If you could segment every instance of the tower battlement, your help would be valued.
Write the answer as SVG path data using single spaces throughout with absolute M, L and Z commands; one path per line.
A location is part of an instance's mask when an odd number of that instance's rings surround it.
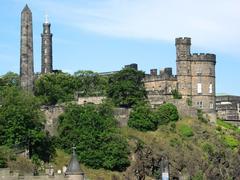
M 175 45 L 179 45 L 182 44 L 187 45 L 191 45 L 191 38 L 187 37 L 178 37 L 180 38 L 176 38 L 175 41 Z
M 194 53 L 191 55 L 191 59 L 194 61 L 205 61 L 216 62 L 216 55 L 214 54 L 207 53 L 203 53 L 197 54 L 199 53 Z

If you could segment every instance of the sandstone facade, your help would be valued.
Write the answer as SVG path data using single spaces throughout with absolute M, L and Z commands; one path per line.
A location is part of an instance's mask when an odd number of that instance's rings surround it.
M 191 54 L 191 38 L 184 37 L 186 38 L 176 38 L 175 42 L 176 48 L 176 77 L 172 73 L 172 68 L 166 68 L 158 74 L 156 69 L 152 69 L 149 75 L 146 75 L 144 81 L 146 89 L 148 92 L 148 97 L 151 104 L 154 105 L 160 104 L 168 101 L 172 99 L 172 91 L 174 90 L 180 93 L 183 96 L 180 104 L 184 105 L 181 103 L 186 101 L 185 106 L 187 109 L 187 104 L 197 109 L 201 109 L 205 113 L 208 115 L 209 119 L 216 119 L 216 109 L 215 105 L 216 101 L 215 94 L 215 70 L 216 58 L 215 54 L 205 54 L 203 53 L 199 54 L 195 53 Z

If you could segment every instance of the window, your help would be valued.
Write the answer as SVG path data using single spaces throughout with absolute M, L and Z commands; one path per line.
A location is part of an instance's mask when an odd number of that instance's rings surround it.
M 212 91 L 212 83 L 210 83 L 209 88 L 209 92 L 211 95 Z
M 197 83 L 197 93 L 200 93 L 198 94 L 202 93 L 202 84 L 201 83 Z
M 45 47 L 44 51 L 45 55 L 47 53 L 47 49 Z
M 202 73 L 202 72 L 201 68 L 198 68 L 197 71 L 197 75 L 201 75 Z
M 210 109 L 213 109 L 213 104 L 214 103 L 210 102 L 210 107 L 209 105 Z
M 203 107 L 203 102 L 201 101 L 199 102 L 197 102 L 197 108 L 202 109 Z

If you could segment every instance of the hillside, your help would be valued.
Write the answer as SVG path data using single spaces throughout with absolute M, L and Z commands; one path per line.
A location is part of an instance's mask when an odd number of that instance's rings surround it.
M 116 179 L 124 177 L 143 179 L 145 175 L 147 179 L 152 179 L 154 176 L 158 178 L 161 171 L 161 157 L 168 157 L 171 177 L 182 177 L 196 179 L 236 179 L 240 177 L 240 172 L 239 168 L 240 164 L 240 154 L 239 150 L 240 136 L 240 131 L 233 126 L 218 120 L 217 125 L 206 124 L 195 119 L 186 118 L 175 123 L 160 126 L 158 130 L 153 132 L 141 132 L 127 127 L 120 129 L 121 134 L 127 137 L 129 146 L 131 150 L 131 166 L 123 173 L 101 170 L 95 170 L 82 166 L 88 178 L 93 179 L 102 178 L 106 180 L 110 180 L 114 176 Z M 62 159 L 63 153 L 57 159 Z M 65 162 L 58 162 L 59 165 Z

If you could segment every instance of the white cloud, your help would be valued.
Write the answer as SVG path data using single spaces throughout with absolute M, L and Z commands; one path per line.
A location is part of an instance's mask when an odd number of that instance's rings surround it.
M 51 1 L 43 0 L 36 3 L 47 11 L 60 23 L 93 32 L 103 34 L 109 36 L 130 38 L 158 40 L 165 41 L 169 41 L 173 42 L 175 37 L 182 36 L 188 36 L 192 37 L 194 45 L 202 48 L 209 49 L 212 51 L 222 51 L 226 53 L 238 54 L 240 43 L 240 35 L 239 31 L 240 27 L 240 13 L 239 9 L 240 5 L 240 0 L 180 0 L 121 0 L 97 0 L 86 3 L 88 1 L 78 1 L 79 3 L 71 1 Z

